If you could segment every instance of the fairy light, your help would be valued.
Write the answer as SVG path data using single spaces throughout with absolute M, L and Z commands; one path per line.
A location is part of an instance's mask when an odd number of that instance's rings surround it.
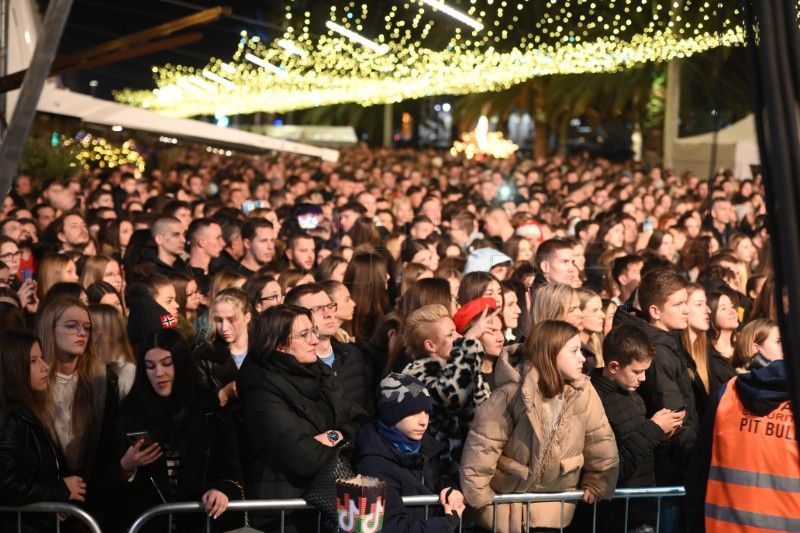
M 145 160 L 136 149 L 136 143 L 132 140 L 127 140 L 119 146 L 114 145 L 103 138 L 96 138 L 89 133 L 79 140 L 68 138 L 63 143 L 64 147 L 75 147 L 77 151 L 74 161 L 69 164 L 73 167 L 81 167 L 86 169 L 97 168 L 112 168 L 124 165 L 134 166 L 142 173 L 145 169 Z
M 218 110 L 220 97 L 225 99 L 231 114 L 287 111 L 350 102 L 367 106 L 435 95 L 453 95 L 502 90 L 535 77 L 560 74 L 615 72 L 650 62 L 683 58 L 721 46 L 743 46 L 745 36 L 738 9 L 727 3 L 690 0 L 674 4 L 655 3 L 651 0 L 510 0 L 461 0 L 464 14 L 485 24 L 481 32 L 426 17 L 422 5 L 432 6 L 433 0 L 392 5 L 379 11 L 373 4 L 352 1 L 330 6 L 327 19 L 316 21 L 300 7 L 300 0 L 287 0 L 284 34 L 268 43 L 243 31 L 231 58 L 223 60 L 213 59 L 203 68 L 175 65 L 153 68 L 157 91 L 115 91 L 116 100 L 174 116 L 212 115 Z M 362 36 L 363 28 L 370 28 L 374 41 Z M 264 72 L 281 75 L 264 77 Z M 724 20 L 721 25 L 708 20 Z M 316 33 L 324 25 L 329 30 Z
M 421 0 L 419 1 L 430 6 L 439 11 L 471 27 L 477 31 L 481 31 L 484 27 L 483 24 L 476 20 L 438 0 Z
M 389 50 L 388 46 L 384 45 L 379 45 L 355 32 L 348 29 L 332 21 L 327 21 L 325 26 L 329 29 L 346 37 L 351 40 L 360 44 L 368 48 L 381 55 L 386 54 Z
M 245 54 L 245 58 L 249 61 L 265 69 L 277 74 L 286 74 L 280 68 L 250 53 Z

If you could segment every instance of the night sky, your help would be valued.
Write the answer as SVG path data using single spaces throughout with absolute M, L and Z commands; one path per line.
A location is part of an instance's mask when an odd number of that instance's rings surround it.
M 216 22 L 187 29 L 179 33 L 200 32 L 204 36 L 202 40 L 190 45 L 64 76 L 63 81 L 71 90 L 90 94 L 90 81 L 97 80 L 99 84 L 95 89 L 96 96 L 112 100 L 111 90 L 124 88 L 151 89 L 155 87 L 150 67 L 167 63 L 200 66 L 205 65 L 210 57 L 229 58 L 235 52 L 240 31 L 244 30 L 270 40 L 281 33 L 273 22 L 280 19 L 283 2 L 234 0 L 215 2 L 211 0 L 139 0 L 133 1 L 75 0 L 59 48 L 59 56 L 69 54 L 209 8 L 220 5 L 232 7 L 234 17 L 220 19 Z

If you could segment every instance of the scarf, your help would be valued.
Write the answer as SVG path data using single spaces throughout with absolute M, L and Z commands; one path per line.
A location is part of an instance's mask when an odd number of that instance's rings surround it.
M 419 453 L 421 446 L 421 441 L 415 441 L 408 438 L 393 426 L 389 426 L 380 420 L 378 420 L 376 424 L 377 432 L 386 440 L 398 451 L 404 455 L 413 455 Z

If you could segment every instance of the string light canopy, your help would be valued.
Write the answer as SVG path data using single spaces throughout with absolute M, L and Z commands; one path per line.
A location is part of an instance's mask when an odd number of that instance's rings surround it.
M 242 31 L 235 53 L 227 60 L 212 58 L 205 67 L 166 65 L 152 69 L 157 88 L 152 91 L 121 90 L 114 94 L 118 101 L 181 117 L 217 114 L 223 104 L 229 114 L 281 112 L 349 102 L 370 106 L 435 95 L 454 95 L 501 90 L 535 77 L 557 74 L 614 72 L 647 62 L 686 57 L 721 46 L 736 46 L 745 43 L 740 11 L 729 3 L 684 0 L 410 0 L 389 4 L 348 3 L 328 6 L 327 13 L 313 15 L 299 7 L 301 0 L 290 0 L 285 4 L 284 32 L 268 42 Z

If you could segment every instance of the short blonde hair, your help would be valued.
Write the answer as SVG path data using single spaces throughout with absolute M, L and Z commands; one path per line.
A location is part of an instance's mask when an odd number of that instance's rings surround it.
M 404 321 L 404 337 L 407 349 L 410 355 L 415 358 L 419 358 L 425 356 L 426 352 L 423 343 L 434 335 L 435 323 L 443 318 L 449 318 L 450 314 L 447 308 L 438 304 L 433 304 L 422 307 L 411 313 Z
M 760 318 L 747 323 L 740 331 L 734 347 L 734 352 L 731 358 L 731 365 L 734 369 L 744 367 L 754 355 L 753 348 L 753 344 L 763 344 L 767 339 L 773 329 L 778 327 L 778 323 L 770 319 Z

